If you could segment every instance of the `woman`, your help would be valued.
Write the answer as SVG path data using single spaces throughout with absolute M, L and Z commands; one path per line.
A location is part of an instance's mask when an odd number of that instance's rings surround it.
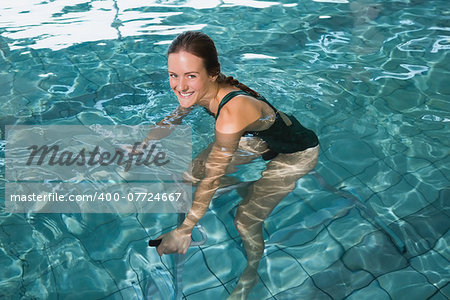
M 213 42 L 205 33 L 188 31 L 181 34 L 173 41 L 168 50 L 168 70 L 170 78 L 170 86 L 177 97 L 180 105 L 173 114 L 158 124 L 177 124 L 197 105 L 202 106 L 215 116 L 215 140 L 207 152 L 203 152 L 204 164 L 200 156 L 193 162 L 193 176 L 199 181 L 195 192 L 192 206 L 183 222 L 178 228 L 159 237 L 163 239 L 157 250 L 159 255 L 177 252 L 186 253 L 191 241 L 192 230 L 205 213 L 216 190 L 230 165 L 252 159 L 259 155 L 268 161 L 266 170 L 262 173 L 262 177 L 252 185 L 247 196 L 238 207 L 235 219 L 235 225 L 242 239 L 248 263 L 229 299 L 245 299 L 257 280 L 257 269 L 264 250 L 263 223 L 277 204 L 295 188 L 297 180 L 313 169 L 316 164 L 319 151 L 318 139 L 313 132 L 303 127 L 295 118 L 287 116 L 273 107 L 267 100 L 251 89 L 231 77 L 224 76 L 220 71 L 217 51 Z M 236 159 L 238 151 L 251 154 Z

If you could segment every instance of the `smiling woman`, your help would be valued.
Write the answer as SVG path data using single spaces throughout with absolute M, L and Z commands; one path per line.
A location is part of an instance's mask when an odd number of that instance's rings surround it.
M 182 224 L 177 228 L 159 237 L 162 241 L 157 249 L 159 255 L 173 253 L 186 253 L 191 241 L 192 230 L 206 212 L 213 196 L 221 184 L 221 180 L 227 172 L 240 147 L 244 146 L 242 142 L 246 142 L 247 155 L 239 159 L 240 163 L 249 162 L 260 156 L 269 161 L 261 178 L 252 185 L 248 194 L 238 207 L 234 223 L 242 239 L 247 259 L 247 265 L 229 299 L 246 299 L 252 288 L 257 282 L 257 271 L 264 249 L 264 243 L 262 230 L 264 221 L 280 201 L 295 188 L 297 180 L 313 169 L 317 162 L 319 150 L 318 140 L 315 134 L 301 125 L 294 117 L 285 115 L 270 104 L 264 97 L 231 77 L 227 77 L 221 73 L 216 47 L 212 41 L 205 33 L 189 31 L 179 35 L 172 43 L 168 51 L 168 68 L 171 88 L 176 95 L 180 105 L 171 116 L 164 118 L 164 124 L 178 124 L 185 114 L 180 119 L 180 111 L 189 111 L 196 105 L 202 106 L 215 116 L 215 142 L 204 151 L 204 163 L 193 163 L 197 168 L 193 170 L 194 182 L 198 182 L 192 206 Z M 146 138 L 151 139 L 151 134 Z

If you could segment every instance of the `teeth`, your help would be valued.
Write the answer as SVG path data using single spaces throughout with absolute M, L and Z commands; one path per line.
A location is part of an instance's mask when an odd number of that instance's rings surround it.
M 184 93 L 180 92 L 181 96 L 186 97 L 187 97 L 193 94 L 193 92 L 188 93 Z

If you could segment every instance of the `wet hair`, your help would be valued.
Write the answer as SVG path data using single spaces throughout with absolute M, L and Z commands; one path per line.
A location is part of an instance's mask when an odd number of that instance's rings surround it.
M 225 76 L 220 70 L 220 64 L 218 58 L 218 52 L 212 39 L 207 35 L 198 31 L 187 31 L 180 34 L 173 40 L 168 49 L 167 55 L 180 52 L 181 51 L 185 51 L 202 59 L 208 75 L 213 76 L 217 76 L 217 83 L 225 83 L 236 87 L 250 94 L 255 97 L 259 97 L 258 93 L 240 82 L 231 76 Z

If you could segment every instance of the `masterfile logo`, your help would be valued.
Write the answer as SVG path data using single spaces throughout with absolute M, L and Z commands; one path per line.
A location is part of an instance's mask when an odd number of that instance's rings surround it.
M 192 156 L 191 128 L 187 126 L 175 126 L 168 128 L 152 126 L 97 125 L 85 126 L 52 125 L 40 126 L 6 126 L 5 166 L 5 207 L 7 212 L 99 212 L 106 213 L 155 212 L 187 212 L 192 201 L 192 186 L 183 181 L 183 173 L 188 171 Z M 152 130 L 157 130 L 162 138 L 142 143 Z
M 107 151 L 100 152 L 98 145 L 91 152 L 83 148 L 77 153 L 69 151 L 60 151 L 60 147 L 56 145 L 51 146 L 45 145 L 40 146 L 34 145 L 26 148 L 30 150 L 30 154 L 26 163 L 27 167 L 33 164 L 40 165 L 47 164 L 50 166 L 56 165 L 65 166 L 71 166 L 73 165 L 82 166 L 86 165 L 91 166 L 99 165 L 103 166 L 107 166 L 115 163 L 120 166 L 125 165 L 124 171 L 129 171 L 134 161 L 137 166 L 143 165 L 150 166 L 152 163 L 157 166 L 162 166 L 170 162 L 170 160 L 166 159 L 166 153 L 162 151 L 159 151 L 153 156 L 156 145 L 152 144 L 149 151 L 147 143 L 141 147 L 142 151 L 138 153 L 138 149 L 141 144 L 142 143 L 136 142 L 129 152 L 120 148 L 116 148 L 114 153 Z M 135 161 L 132 159 L 136 157 Z M 145 153 L 145 159 L 143 158 Z

